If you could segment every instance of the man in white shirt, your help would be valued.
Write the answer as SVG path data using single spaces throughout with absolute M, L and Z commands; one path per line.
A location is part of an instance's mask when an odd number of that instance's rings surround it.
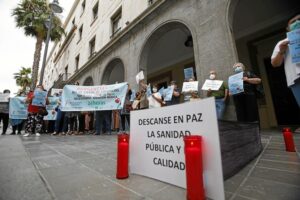
M 271 63 L 273 67 L 280 67 L 284 60 L 284 66 L 286 77 L 288 87 L 291 89 L 299 107 L 300 109 L 300 63 L 292 63 L 292 59 L 289 50 L 288 46 L 289 42 L 287 38 L 283 40 L 278 42 L 274 49 L 271 59 Z M 294 31 L 300 29 L 300 14 L 298 14 L 292 18 L 288 21 L 287 32 L 292 31 Z M 299 128 L 294 131 L 296 132 L 300 132 L 300 128 Z

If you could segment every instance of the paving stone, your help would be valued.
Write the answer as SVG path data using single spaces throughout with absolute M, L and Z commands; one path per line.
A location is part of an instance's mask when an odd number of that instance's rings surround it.
M 91 153 L 85 152 L 71 152 L 73 153 L 69 153 L 65 155 L 73 159 L 77 160 L 81 160 L 95 158 L 100 157 L 96 155 Z
M 151 200 L 152 199 L 159 200 L 167 200 L 182 199 L 186 199 L 186 190 L 182 188 L 170 185 L 169 185 L 162 188 L 156 192 L 150 195 Z
M 244 186 L 239 189 L 238 195 L 242 195 L 243 196 L 248 197 L 259 200 L 299 200 L 300 192 L 300 187 L 295 186 L 277 182 L 267 180 L 258 178 L 248 178 L 248 180 L 246 181 Z
M 33 159 L 33 161 L 38 168 L 38 169 L 51 168 L 49 167 L 63 166 L 69 164 L 75 164 L 75 161 L 67 157 L 59 155 L 53 155 L 49 156 L 41 157 Z
M 281 155 L 267 154 L 263 154 L 265 155 L 262 155 L 261 159 L 267 160 L 280 161 L 291 162 L 300 163 L 300 158 L 295 154 L 291 154 L 283 156 Z
M 256 177 L 262 179 L 273 181 L 280 182 L 288 184 L 298 186 L 300 189 L 300 173 L 295 173 L 279 170 L 256 167 L 253 171 L 251 175 L 251 177 Z
M 228 178 L 225 182 L 224 180 L 224 188 L 226 192 L 228 192 L 235 193 L 237 189 L 245 178 L 245 176 L 242 176 L 238 174 L 234 176 L 229 179 Z
M 261 167 L 275 169 L 287 171 L 295 173 L 300 173 L 300 164 L 298 163 L 292 163 L 282 162 L 278 162 L 266 160 L 260 160 L 257 165 L 257 167 Z

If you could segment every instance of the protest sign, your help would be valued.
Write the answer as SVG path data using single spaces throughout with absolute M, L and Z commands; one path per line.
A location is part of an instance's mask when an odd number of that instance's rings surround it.
M 152 95 L 151 86 L 149 83 L 147 86 L 146 93 L 147 97 L 151 96 Z
M 47 105 L 46 106 L 46 110 L 48 111 L 48 115 L 46 116 L 44 116 L 44 120 L 56 120 L 57 112 L 53 112 L 58 105 L 59 97 L 49 97 L 48 100 L 49 100 L 49 104 Z
M 230 76 L 228 80 L 229 92 L 233 95 L 243 92 L 244 92 L 243 77 L 243 72 L 240 72 L 240 73 L 232 75 L 233 76 Z
M 59 89 L 53 88 L 51 90 L 51 96 L 54 96 L 56 94 L 60 94 L 61 91 L 62 93 L 63 89 Z
M 184 82 L 183 85 L 182 92 L 197 91 L 198 91 L 198 81 L 194 81 L 192 82 Z
M 184 70 L 184 74 L 185 80 L 189 80 L 189 79 L 194 77 L 193 67 L 188 67 L 190 68 L 185 68 Z
M 136 81 L 138 85 L 140 81 L 143 80 L 144 80 L 144 75 L 143 71 L 140 71 L 136 76 Z
M 224 200 L 224 193 L 221 154 L 217 119 L 214 98 L 208 98 L 200 101 L 190 102 L 169 107 L 156 108 L 152 109 L 135 111 L 131 111 L 130 136 L 130 168 L 132 173 L 150 177 L 156 179 L 185 188 L 186 183 L 184 148 L 183 136 L 188 135 L 201 135 L 203 139 L 203 166 L 205 190 L 208 197 L 212 199 Z
M 169 88 L 166 88 L 162 87 L 159 91 L 159 92 L 164 99 L 164 101 L 171 101 L 173 95 L 174 87 L 170 86 L 167 87 Z
M 292 31 L 287 33 L 287 35 L 289 42 L 289 50 L 291 55 L 292 61 L 292 63 L 300 63 L 300 29 L 296 29 L 298 30 Z
M 46 103 L 47 91 L 43 91 L 39 89 L 35 89 L 34 93 L 34 97 L 32 101 L 32 105 L 39 106 L 46 106 Z
M 9 100 L 10 94 L 8 93 L 1 93 L 0 96 L 0 102 L 8 102 Z
M 219 90 L 221 86 L 223 83 L 223 81 L 219 80 L 211 80 L 207 79 L 203 85 L 202 88 L 202 90 L 210 90 L 208 89 L 215 91 Z
M 11 99 L 10 97 L 9 110 L 9 118 L 12 119 L 26 119 L 27 117 L 28 112 L 27 111 L 28 105 L 25 103 L 26 97 L 12 97 Z
M 136 91 L 132 89 L 132 91 L 131 89 L 132 93 L 130 97 L 130 101 L 133 102 L 136 97 Z
M 62 111 L 86 111 L 109 110 L 115 110 L 122 109 L 123 107 L 128 86 L 127 83 L 120 83 L 118 84 L 109 85 L 93 86 L 86 86 L 66 85 L 63 90 L 62 99 Z

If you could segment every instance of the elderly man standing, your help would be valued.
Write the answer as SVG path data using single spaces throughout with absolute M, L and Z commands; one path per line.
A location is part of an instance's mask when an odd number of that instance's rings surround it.
M 220 86 L 219 90 L 214 90 L 208 89 L 207 93 L 207 97 L 215 97 L 215 101 L 217 114 L 217 118 L 220 119 L 223 117 L 225 109 L 225 106 L 226 100 L 228 96 L 228 88 L 227 84 L 223 81 L 222 85 Z M 216 80 L 216 71 L 212 70 L 211 69 L 209 79 L 212 80 Z

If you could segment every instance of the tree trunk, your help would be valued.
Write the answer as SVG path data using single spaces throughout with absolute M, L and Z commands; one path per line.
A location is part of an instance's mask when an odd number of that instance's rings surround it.
M 39 65 L 41 54 L 42 46 L 43 42 L 43 38 L 41 37 L 37 37 L 35 49 L 34 58 L 32 69 L 32 81 L 30 89 L 33 90 L 35 89 L 37 83 L 39 70 Z

